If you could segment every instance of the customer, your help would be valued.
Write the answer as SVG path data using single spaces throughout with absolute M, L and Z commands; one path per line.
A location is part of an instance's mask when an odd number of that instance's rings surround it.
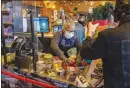
M 85 37 L 85 27 L 81 25 L 78 21 L 79 15 L 78 14 L 74 14 L 73 16 L 73 20 L 75 24 L 75 31 L 77 35 L 77 36 L 80 40 L 81 44 L 82 43 Z
M 78 22 L 83 26 L 87 25 L 86 24 L 85 19 L 85 15 L 84 14 L 80 14 Z
M 90 37 L 87 37 L 83 44 L 82 48 L 81 49 L 80 54 L 82 58 L 88 58 L 92 60 L 99 58 L 102 58 L 103 63 L 104 81 L 104 88 L 130 88 L 130 4 L 125 4 L 127 5 L 120 5 L 120 7 L 115 10 L 115 13 L 116 21 L 120 21 L 120 23 L 118 27 L 117 28 L 113 28 L 114 30 L 107 29 L 99 33 L 99 34 L 95 41 L 92 44 L 92 39 L 90 36 L 92 36 L 92 33 L 89 33 Z
M 67 53 L 68 50 L 75 47 L 77 48 L 77 50 L 78 52 L 81 46 L 81 44 L 78 38 L 77 37 L 76 33 L 74 31 L 75 27 L 75 23 L 74 25 L 73 21 L 68 21 L 63 25 L 63 29 L 62 30 L 55 33 L 52 39 L 51 44 L 52 52 L 55 53 L 53 54 L 58 56 L 65 61 L 67 61 L 69 57 Z

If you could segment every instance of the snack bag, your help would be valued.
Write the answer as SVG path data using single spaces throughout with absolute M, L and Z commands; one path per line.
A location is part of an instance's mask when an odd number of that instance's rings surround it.
M 78 75 L 75 80 L 75 83 L 77 87 L 82 88 L 89 88 L 89 85 L 84 77 L 80 75 Z
M 86 76 L 85 76 L 86 77 L 87 81 L 90 85 L 95 88 L 95 87 L 99 87 L 105 84 L 103 83 L 103 67 L 102 67 L 102 60 L 101 59 L 94 60 L 91 63 L 88 71 Z M 101 85 L 100 84 L 101 84 Z M 100 86 L 99 86 L 100 85 Z

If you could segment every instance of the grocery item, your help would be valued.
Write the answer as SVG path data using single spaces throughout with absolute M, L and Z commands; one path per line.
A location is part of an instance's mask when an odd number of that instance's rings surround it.
M 89 85 L 84 77 L 80 75 L 78 75 L 75 80 L 75 83 L 77 87 L 81 87 L 84 88 L 82 87 L 86 88 L 90 86 Z
M 44 61 L 37 61 L 36 66 L 38 72 L 43 71 L 45 67 Z
M 77 49 L 76 48 L 72 48 L 67 51 L 67 52 L 70 57 L 76 57 L 77 51 Z
M 48 74 L 50 77 L 56 77 L 56 73 L 52 71 L 49 71 Z
M 102 61 L 101 59 L 96 59 L 98 60 L 93 60 L 91 64 L 90 65 L 89 69 L 85 77 L 86 77 L 88 83 L 93 87 L 94 87 L 98 86 L 99 87 L 98 85 L 102 82 L 103 78 L 103 74 Z
M 65 72 L 65 70 L 61 67 L 62 68 L 57 68 L 56 71 L 58 76 L 63 77 Z
M 46 54 L 45 53 L 44 58 L 45 63 L 53 63 L 53 56 L 50 54 Z

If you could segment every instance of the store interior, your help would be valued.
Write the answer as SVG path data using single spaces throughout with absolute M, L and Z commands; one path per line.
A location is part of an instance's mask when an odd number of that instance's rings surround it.
M 84 29 L 85 27 L 84 33 L 86 37 L 87 33 L 87 29 L 91 30 L 92 29 L 88 26 L 90 21 L 91 22 L 95 24 L 95 23 L 99 23 L 99 25 L 95 28 L 97 31 L 95 35 L 95 37 L 97 36 L 99 31 L 103 30 L 108 27 L 112 25 L 112 26 L 115 24 L 110 23 L 109 25 L 109 20 L 112 16 L 113 15 L 109 15 L 109 17 L 103 17 L 102 14 L 104 10 L 104 8 L 112 8 L 114 9 L 116 4 L 116 0 L 93 0 L 95 1 L 89 0 L 51 0 L 36 0 L 32 1 L 26 0 L 2 0 L 1 3 L 1 15 L 2 19 L 1 26 L 2 26 L 1 33 L 1 57 L 2 65 L 3 79 L 6 78 L 5 74 L 10 73 L 19 76 L 18 78 L 15 76 L 11 76 L 12 78 L 20 80 L 19 78 L 20 76 L 24 78 L 30 79 L 37 82 L 27 81 L 25 82 L 29 82 L 33 84 L 29 87 L 30 85 L 28 84 L 24 85 L 24 83 L 20 84 L 20 88 L 54 88 L 52 87 L 59 88 L 75 88 L 80 87 L 91 88 L 95 88 L 95 86 L 99 86 L 99 87 L 103 88 L 103 80 L 102 63 L 101 59 L 97 59 L 98 66 L 96 70 L 97 71 L 91 78 L 90 75 L 92 70 L 89 69 L 91 65 L 91 61 L 81 61 L 80 65 L 76 65 L 74 59 L 73 58 L 74 56 L 72 55 L 72 62 L 71 64 L 67 64 L 62 61 L 59 57 L 52 54 L 50 52 L 51 41 L 53 36 L 57 31 L 61 31 L 64 24 L 65 24 L 66 20 L 73 20 L 73 17 L 78 14 L 78 15 L 83 14 L 85 18 L 85 24 Z M 91 19 L 91 17 L 94 13 L 95 18 L 98 18 L 95 20 Z M 76 53 L 76 49 L 72 49 L 72 52 Z M 14 86 L 13 83 L 12 86 Z

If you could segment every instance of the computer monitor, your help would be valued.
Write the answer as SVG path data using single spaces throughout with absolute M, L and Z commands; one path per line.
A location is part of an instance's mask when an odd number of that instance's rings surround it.
M 54 33 L 60 30 L 62 30 L 62 25 L 54 25 L 54 30 L 53 31 Z
M 49 18 L 47 17 L 36 17 L 38 18 L 33 18 L 34 26 L 34 31 L 37 32 L 49 32 Z

